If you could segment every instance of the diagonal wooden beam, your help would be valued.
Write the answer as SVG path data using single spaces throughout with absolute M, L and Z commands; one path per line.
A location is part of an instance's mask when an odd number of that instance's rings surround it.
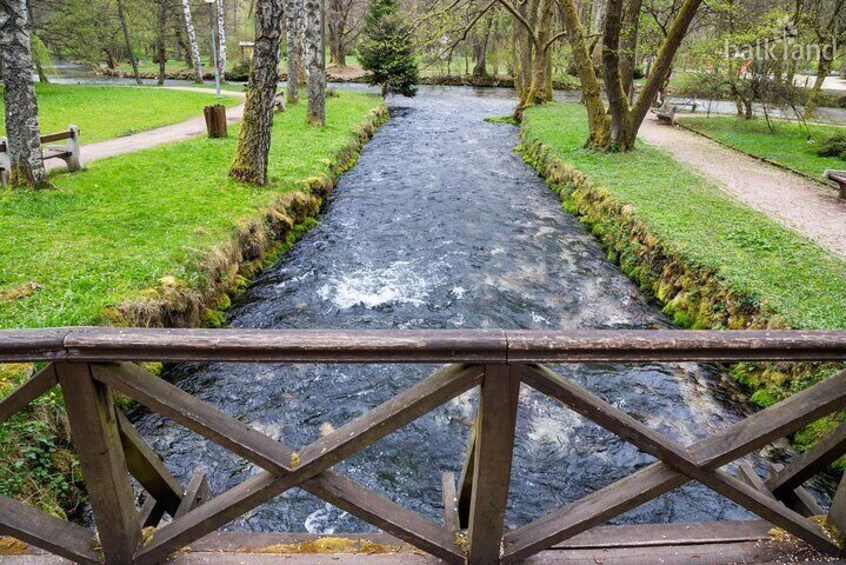
M 479 419 L 478 412 L 470 431 L 468 439 L 465 458 L 465 462 L 462 469 L 458 485 L 457 508 L 459 516 L 461 528 L 466 529 L 469 525 L 470 508 L 472 493 L 475 462 L 475 443 Z
M 770 426 L 766 426 L 761 412 L 717 435 L 702 441 L 686 450 L 546 368 L 535 366 L 527 369 L 524 379 L 531 386 L 559 400 L 578 412 L 683 472 L 673 479 L 645 473 L 656 465 L 647 468 L 640 484 L 631 484 L 621 481 L 593 494 L 600 494 L 598 503 L 591 494 L 588 504 L 575 503 L 511 533 L 506 537 L 507 549 L 503 559 L 508 562 L 528 556 L 599 523 L 590 517 L 573 511 L 595 505 L 597 514 L 605 520 L 645 502 L 643 491 L 651 491 L 653 498 L 670 491 L 692 478 L 748 508 L 821 549 L 833 552 L 837 549 L 818 527 L 763 494 L 728 475 L 714 469 L 752 450 L 800 428 L 811 421 L 840 408 L 846 397 L 846 388 L 839 379 L 818 391 L 807 390 L 795 401 L 785 406 L 781 403 L 768 410 Z M 800 406 L 805 412 L 795 413 Z
M 10 498 L 0 495 L 0 534 L 8 535 L 34 546 L 77 563 L 98 564 L 102 562 L 95 548 L 98 542 L 91 531 L 42 512 L 33 507 Z
M 299 487 L 364 520 L 384 531 L 450 563 L 463 563 L 463 557 L 455 546 L 453 534 L 419 515 L 331 471 L 325 471 L 319 475 L 302 483 Z M 174 551 L 190 543 L 288 489 L 287 484 L 267 471 L 263 471 L 229 490 L 203 504 L 157 531 L 153 540 L 135 555 L 136 565 L 153 565 L 161 561 Z
M 7 395 L 0 400 L 0 422 L 4 422 L 19 412 L 26 407 L 33 401 L 45 393 L 58 383 L 57 376 L 53 365 L 51 364 L 38 372 Z
M 814 475 L 838 459 L 846 453 L 846 421 L 837 427 L 833 432 L 821 440 L 809 450 L 798 456 L 788 465 L 771 476 L 766 482 L 769 489 L 778 497 L 788 493 L 801 485 Z
M 131 423 L 121 411 L 117 409 L 118 423 L 120 435 L 128 470 L 151 497 L 155 499 L 171 516 L 175 516 L 183 497 L 183 489 L 181 485 L 167 468 L 159 457 L 149 446 Z
M 197 472 L 192 478 L 188 485 L 184 496 L 173 518 L 180 518 L 195 508 L 206 502 L 209 497 L 209 485 L 205 474 L 201 472 Z
M 460 529 L 460 521 L 457 509 L 457 500 L 455 478 L 454 473 L 445 471 L 442 475 L 442 499 L 444 510 L 444 527 L 451 533 L 458 533 Z
M 94 365 L 95 377 L 152 409 L 242 456 L 267 470 L 196 509 L 158 532 L 154 540 L 138 554 L 139 563 L 154 563 L 177 549 L 231 521 L 245 512 L 295 486 L 300 486 L 310 492 L 318 487 L 311 480 L 321 473 L 329 475 L 329 480 L 341 480 L 338 476 L 324 470 L 337 462 L 332 451 L 304 451 L 309 459 L 298 464 L 292 450 L 132 364 Z M 349 424 L 346 437 L 332 437 L 329 442 L 348 456 L 370 444 L 358 440 L 362 438 L 371 443 L 476 385 L 482 373 L 478 367 L 466 366 L 458 369 L 452 367 L 442 370 L 374 410 L 377 416 L 371 421 L 368 414 Z M 426 538 L 403 530 L 400 523 L 390 532 L 403 539 L 408 538 L 426 546 Z M 365 509 L 356 510 L 355 503 L 339 499 L 332 503 L 357 515 L 369 516 Z M 451 543 L 448 548 L 437 546 L 441 559 L 456 555 Z M 348 493 L 357 500 L 367 500 L 354 488 Z M 344 494 L 344 489 L 326 491 Z
M 604 523 L 610 519 L 675 489 L 689 481 L 686 477 L 660 463 L 654 463 L 616 482 L 509 533 L 504 536 L 505 551 L 500 562 L 504 564 L 518 562 L 527 557 Z

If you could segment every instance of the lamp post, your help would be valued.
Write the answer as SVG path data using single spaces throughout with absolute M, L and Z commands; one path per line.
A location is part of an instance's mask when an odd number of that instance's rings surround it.
M 220 81 L 220 74 L 218 64 L 217 44 L 215 36 L 215 28 L 213 4 L 215 4 L 216 0 L 204 0 L 208 7 L 211 39 L 212 60 L 214 67 L 216 97 L 221 98 Z

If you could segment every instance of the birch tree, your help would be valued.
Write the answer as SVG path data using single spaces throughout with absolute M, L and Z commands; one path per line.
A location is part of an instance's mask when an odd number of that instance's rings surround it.
M 303 4 L 304 12 L 304 19 L 303 46 L 307 77 L 308 104 L 305 123 L 321 126 L 325 125 L 325 88 L 326 84 L 325 57 L 323 35 L 323 8 L 321 0 L 304 0 Z
M 4 87 L 5 114 L 9 153 L 11 161 L 10 184 L 14 187 L 34 189 L 48 186 L 46 172 L 42 158 L 40 139 L 41 131 L 39 123 L 33 79 L 33 62 L 26 0 L 0 0 L 0 65 Z
M 287 0 L 286 5 L 286 23 L 287 61 L 287 74 L 286 97 L 288 103 L 295 104 L 298 102 L 298 96 L 299 78 L 302 61 L 301 25 L 302 4 L 302 0 Z
M 284 0 L 257 0 L 255 8 L 256 28 L 255 46 L 246 96 L 245 109 L 234 160 L 229 172 L 231 177 L 253 184 L 264 185 L 267 181 L 267 170 L 273 122 L 274 99 L 278 78 L 278 70 L 282 32 Z
M 217 0 L 217 22 L 218 54 L 218 68 L 220 79 L 224 81 L 227 55 L 226 46 L 225 15 L 224 0 Z
M 188 38 L 190 49 L 190 54 L 194 69 L 196 82 L 203 83 L 204 80 L 200 56 L 200 52 L 192 17 L 190 4 L 190 0 L 182 0 L 184 18 L 186 31 Z

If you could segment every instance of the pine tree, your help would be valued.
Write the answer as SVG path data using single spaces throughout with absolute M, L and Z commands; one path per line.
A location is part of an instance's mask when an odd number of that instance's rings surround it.
M 417 93 L 418 69 L 415 59 L 410 28 L 400 15 L 398 0 L 374 0 L 365 19 L 362 42 L 359 48 L 359 59 L 364 69 L 372 72 L 368 79 L 370 84 L 380 86 L 384 97 L 389 91 L 411 97 Z

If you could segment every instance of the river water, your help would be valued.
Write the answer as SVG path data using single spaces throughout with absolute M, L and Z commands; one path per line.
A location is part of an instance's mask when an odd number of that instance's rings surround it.
M 355 168 L 342 177 L 319 222 L 280 262 L 260 276 L 232 306 L 230 325 L 245 328 L 668 328 L 669 322 L 604 255 L 591 235 L 561 207 L 557 198 L 512 149 L 518 141 L 517 128 L 483 122 L 485 116 L 508 114 L 514 105 L 509 90 L 428 87 L 416 98 L 391 100 L 391 120 L 376 133 Z M 437 367 L 276 364 L 184 364 L 169 369 L 166 375 L 183 389 L 297 449 L 413 385 Z M 652 461 L 650 457 L 524 386 L 521 396 L 511 495 L 507 517 L 509 527 L 517 527 L 627 475 Z M 732 389 L 714 367 L 694 364 L 604 365 L 559 367 L 555 369 L 659 431 L 686 445 L 728 426 L 744 415 L 731 402 Z M 447 469 L 459 473 L 477 396 L 472 391 L 337 466 L 337 470 L 438 521 L 440 514 L 440 474 Z M 207 471 L 214 494 L 232 487 L 258 470 L 252 465 L 159 416 L 139 411 L 132 419 L 178 477 L 187 480 L 197 467 Z M 324 532 L 369 531 L 369 526 L 296 488 L 231 524 L 231 529 Z M 617 522 L 743 519 L 747 513 L 702 487 L 688 485 L 621 517 Z

